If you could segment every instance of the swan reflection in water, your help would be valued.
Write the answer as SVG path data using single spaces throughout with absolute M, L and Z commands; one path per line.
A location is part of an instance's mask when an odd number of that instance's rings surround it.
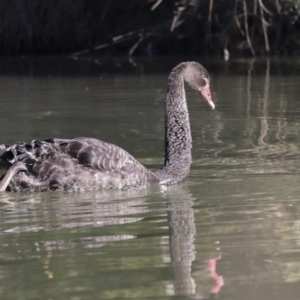
M 14 218 L 21 218 L 17 224 L 22 224 L 21 220 L 26 216 L 28 220 L 24 226 L 15 226 L 13 222 L 9 227 L 1 230 L 0 235 L 27 233 L 42 231 L 59 231 L 75 229 L 86 233 L 74 236 L 70 231 L 67 239 L 45 240 L 35 241 L 36 250 L 40 253 L 46 252 L 46 256 L 43 260 L 44 272 L 49 279 L 55 277 L 55 272 L 51 267 L 50 263 L 53 253 L 82 247 L 88 251 L 97 248 L 102 248 L 112 242 L 136 239 L 140 233 L 136 230 L 128 231 L 124 225 L 142 221 L 153 213 L 162 215 L 167 214 L 169 234 L 160 237 L 162 258 L 164 264 L 170 264 L 173 272 L 173 284 L 167 283 L 165 287 L 167 295 L 184 295 L 202 299 L 210 295 L 219 293 L 223 284 L 223 278 L 217 272 L 217 267 L 220 257 L 219 252 L 215 250 L 208 254 L 198 253 L 197 260 L 196 245 L 202 245 L 195 242 L 197 238 L 193 205 L 195 200 L 186 185 L 169 186 L 162 190 L 158 187 L 150 190 L 120 191 L 109 191 L 105 190 L 87 193 L 42 193 L 35 195 L 36 198 L 31 201 L 28 194 L 20 194 L 20 203 L 10 203 L 10 194 L 1 194 L 0 201 L 6 200 L 5 208 L 6 212 L 11 210 L 14 214 Z M 149 201 L 149 196 L 153 197 L 157 196 L 165 199 L 165 206 L 155 207 L 155 201 Z M 92 228 L 108 227 L 104 234 L 101 230 L 101 235 Z M 122 249 L 118 249 L 117 255 L 122 257 Z M 217 245 L 211 244 L 210 248 L 214 249 Z M 111 225 L 116 226 L 113 230 L 109 229 Z M 207 249 L 207 241 L 203 246 Z
M 169 253 L 174 274 L 174 286 L 166 288 L 170 294 L 192 296 L 197 299 L 202 299 L 211 294 L 215 294 L 219 293 L 224 283 L 223 278 L 217 272 L 217 264 L 221 256 L 210 258 L 199 266 L 194 266 L 195 271 L 192 273 L 192 263 L 196 257 L 195 241 L 196 237 L 196 230 L 193 207 L 194 203 L 193 195 L 188 190 L 186 186 L 172 186 L 167 189 L 165 194 L 168 199 L 168 220 L 170 232 L 169 239 Z M 197 282 L 204 282 L 203 286 L 196 287 L 195 279 L 198 278 Z

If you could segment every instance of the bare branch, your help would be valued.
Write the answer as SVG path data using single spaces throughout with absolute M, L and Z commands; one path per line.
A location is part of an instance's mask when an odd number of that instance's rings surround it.
M 246 35 L 247 42 L 251 51 L 253 56 L 255 56 L 255 52 L 253 48 L 250 36 L 249 37 L 248 21 L 247 14 L 248 16 L 247 7 L 246 0 L 243 0 L 244 16 L 244 23 Z
M 152 12 L 155 8 L 156 10 L 156 6 L 157 8 L 161 3 L 163 0 L 157 0 L 155 4 L 150 8 Z
M 274 14 L 270 12 L 264 5 L 262 1 L 263 0 L 258 0 L 259 4 L 261 8 L 262 9 L 267 13 L 271 15 L 272 15 Z
M 132 55 L 141 42 L 144 40 L 144 36 L 141 36 L 137 42 L 130 48 L 128 55 L 129 57 L 132 56 Z
M 263 35 L 264 33 L 265 46 L 266 52 L 269 53 L 270 51 L 268 36 L 267 29 L 267 25 L 265 24 L 269 24 L 265 21 L 264 16 L 264 10 L 262 6 L 260 5 L 258 6 L 260 6 L 260 11 L 262 23 Z M 259 4 L 262 4 L 261 3 L 261 0 L 259 0 Z

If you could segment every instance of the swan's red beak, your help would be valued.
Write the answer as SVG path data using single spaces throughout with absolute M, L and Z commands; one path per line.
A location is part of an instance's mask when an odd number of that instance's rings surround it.
M 210 91 L 210 87 L 208 83 L 205 88 L 201 90 L 201 94 L 205 100 L 213 110 L 215 107 L 215 105 L 213 101 L 212 100 L 211 92 Z

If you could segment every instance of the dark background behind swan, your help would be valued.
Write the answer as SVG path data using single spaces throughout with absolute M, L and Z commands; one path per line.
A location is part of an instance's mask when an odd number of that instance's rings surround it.
M 139 54 L 151 56 L 171 54 L 183 54 L 187 55 L 208 53 L 218 56 L 222 54 L 224 48 L 228 48 L 233 55 L 252 56 L 269 53 L 276 54 L 299 54 L 299 39 L 300 13 L 298 0 L 265 0 L 261 1 L 253 0 L 242 1 L 234 0 L 221 1 L 213 0 L 132 0 L 123 1 L 109 0 L 60 0 L 56 1 L 48 0 L 19 0 L 15 1 L 0 0 L 0 54 L 11 55 L 56 54 L 69 54 L 73 52 L 80 54 L 86 54 L 95 50 L 101 53 L 126 55 Z

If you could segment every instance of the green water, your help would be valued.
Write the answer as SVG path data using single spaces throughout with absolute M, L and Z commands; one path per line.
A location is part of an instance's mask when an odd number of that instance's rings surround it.
M 194 91 L 188 90 L 187 94 L 193 140 L 193 163 L 189 180 L 182 184 L 166 188 L 157 187 L 139 191 L 101 191 L 81 193 L 0 194 L 0 299 L 73 299 L 219 299 L 292 300 L 300 298 L 300 217 L 299 152 L 300 108 L 299 103 L 300 85 L 299 60 L 239 60 L 227 62 L 197 59 L 207 67 L 211 75 L 211 86 L 216 108 L 212 112 Z M 164 113 L 163 106 L 168 71 L 183 59 L 159 59 L 152 61 L 136 61 L 136 67 L 124 61 L 109 61 L 96 64 L 92 61 L 76 61 L 53 59 L 25 59 L 0 61 L 1 76 L 0 87 L 0 135 L 2 143 L 56 137 L 91 136 L 121 146 L 150 168 L 158 169 L 163 162 Z

